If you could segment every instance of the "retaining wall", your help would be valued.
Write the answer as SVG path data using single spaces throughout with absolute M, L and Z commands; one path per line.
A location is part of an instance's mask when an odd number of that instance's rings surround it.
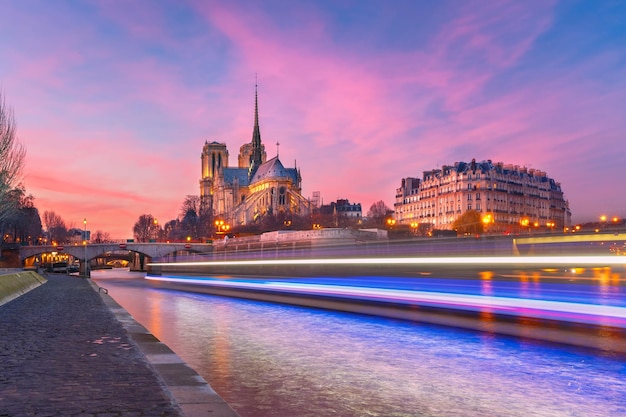
M 23 271 L 21 272 L 7 273 L 0 276 L 0 306 L 47 282 L 46 278 L 45 278 L 34 271 Z

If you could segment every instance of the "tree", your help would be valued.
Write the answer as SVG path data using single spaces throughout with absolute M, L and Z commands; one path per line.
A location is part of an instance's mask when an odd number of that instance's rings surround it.
M 101 230 L 97 230 L 91 238 L 92 238 L 93 243 L 106 243 L 110 241 L 110 234 Z
M 211 209 L 202 208 L 201 206 L 199 215 L 197 221 L 197 233 L 199 238 L 207 238 L 212 235 L 213 231 L 213 217 Z
M 172 240 L 183 240 L 189 237 L 195 240 L 211 236 L 213 229 L 213 218 L 211 210 L 207 207 L 203 207 L 200 196 L 187 195 L 181 207 L 178 219 L 168 222 L 164 232 L 167 237 Z
M 145 214 L 140 216 L 138 220 L 135 224 L 133 228 L 133 233 L 135 238 L 139 242 L 146 242 L 156 237 L 158 234 L 159 227 L 158 224 L 153 216 L 149 214 Z
M 31 195 L 25 195 L 24 187 L 20 185 L 11 192 L 12 197 L 18 201 L 19 208 L 16 214 L 4 222 L 3 227 L 3 233 L 12 234 L 12 240 L 30 244 L 38 240 L 42 233 L 42 225 L 38 210 L 34 205 L 34 197 Z
M 26 154 L 25 148 L 20 144 L 16 135 L 17 130 L 12 109 L 7 106 L 5 102 L 4 97 L 0 91 L 0 222 L 15 215 L 19 208 L 18 201 L 9 194 L 16 188 L 21 176 Z
M 184 239 L 183 233 L 180 230 L 179 223 L 180 223 L 178 219 L 174 219 L 166 223 L 163 227 L 163 232 L 165 240 L 170 240 L 175 241 Z
M 43 220 L 45 226 L 47 230 L 51 245 L 54 242 L 61 243 L 65 241 L 68 233 L 65 223 L 60 216 L 53 211 L 44 211 Z
M 465 234 L 479 235 L 483 233 L 484 229 L 484 225 L 481 219 L 480 213 L 474 210 L 468 210 L 460 216 L 454 221 L 452 226 L 454 230 L 456 230 L 458 234 L 466 235 Z
M 197 214 L 194 210 L 190 209 L 184 215 L 178 224 L 179 230 L 179 234 L 181 234 L 185 237 L 189 237 L 194 239 L 194 240 L 198 237 L 197 232 L 197 228 L 198 218 Z
M 181 220 L 181 227 L 185 228 L 186 232 L 186 236 L 190 236 L 196 239 L 209 237 L 213 231 L 213 216 L 210 208 L 203 205 L 200 197 L 193 195 L 187 195 L 181 208 L 180 218 Z
M 200 212 L 200 196 L 188 195 L 185 198 L 181 207 L 180 216 L 181 218 L 185 216 L 188 212 L 193 211 L 197 216 Z
M 384 203 L 385 202 L 381 200 L 374 203 L 370 208 L 367 214 L 368 220 L 375 225 L 380 226 L 384 225 L 385 218 L 394 212 Z

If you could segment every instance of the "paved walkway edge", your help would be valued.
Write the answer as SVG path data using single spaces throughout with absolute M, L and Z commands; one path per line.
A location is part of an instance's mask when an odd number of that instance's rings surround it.
M 131 340 L 145 356 L 147 361 L 156 371 L 161 378 L 165 387 L 182 410 L 186 417 L 240 417 L 210 386 L 210 385 L 167 346 L 160 341 L 138 322 L 109 295 L 107 290 L 98 286 L 93 280 L 88 280 L 95 291 L 99 293 L 104 302 L 127 332 Z

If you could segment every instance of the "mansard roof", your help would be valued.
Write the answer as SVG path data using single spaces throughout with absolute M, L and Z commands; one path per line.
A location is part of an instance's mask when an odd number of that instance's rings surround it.
M 441 169 L 438 168 L 427 171 L 423 171 L 423 180 L 438 178 L 449 175 L 453 173 L 462 174 L 470 172 L 481 171 L 485 173 L 492 172 L 509 176 L 524 178 L 527 177 L 539 182 L 547 182 L 551 180 L 546 173 L 540 170 L 511 164 L 505 164 L 501 162 L 494 163 L 490 160 L 484 160 L 479 162 L 474 159 L 470 162 L 463 162 L 465 161 L 456 162 L 452 165 L 443 165 Z

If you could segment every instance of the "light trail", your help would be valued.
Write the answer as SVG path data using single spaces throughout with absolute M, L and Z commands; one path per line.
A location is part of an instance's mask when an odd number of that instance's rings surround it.
M 384 288 L 365 287 L 334 284 L 330 285 L 281 281 L 221 279 L 207 278 L 166 276 L 146 276 L 147 280 L 198 285 L 243 290 L 247 290 L 331 298 L 398 305 L 412 305 L 455 310 L 478 312 L 490 312 L 509 316 L 537 318 L 622 328 L 626 328 L 626 308 L 619 306 L 613 306 L 534 299 L 463 294 Z
M 445 265 L 565 265 L 590 266 L 594 265 L 617 266 L 626 266 L 626 258 L 617 256 L 513 256 L 491 257 L 468 257 L 391 257 L 353 258 L 271 259 L 236 260 L 204 261 L 168 263 L 148 263 L 149 266 L 185 267 L 190 266 L 230 266 L 234 265 L 241 266 L 282 265 Z
M 236 267 L 240 274 L 244 267 L 265 266 L 351 266 L 388 266 L 390 275 L 393 267 L 410 265 L 435 267 L 466 266 L 502 267 L 514 269 L 521 268 L 549 268 L 564 267 L 568 270 L 587 267 L 625 267 L 626 258 L 619 256 L 589 256 L 515 256 L 385 257 L 294 258 L 198 261 L 171 263 L 149 263 L 155 267 L 163 266 L 174 275 L 170 276 L 147 275 L 147 280 L 234 290 L 301 297 L 307 297 L 385 306 L 391 308 L 415 306 L 451 311 L 478 313 L 486 312 L 509 317 L 524 317 L 626 329 L 626 305 L 614 305 L 614 300 L 601 299 L 597 300 L 589 298 L 589 294 L 579 293 L 579 300 L 572 300 L 572 293 L 564 299 L 555 300 L 545 293 L 542 298 L 526 298 L 521 292 L 518 296 L 472 293 L 445 292 L 441 286 L 426 290 L 420 281 L 421 288 L 399 288 L 390 282 L 380 281 L 374 283 L 364 277 L 362 284 L 343 278 L 335 278 L 331 281 L 321 282 L 303 282 L 303 278 L 274 278 L 236 279 L 225 277 L 210 277 L 212 268 L 218 270 L 222 267 Z M 195 273 L 202 273 L 205 277 L 177 275 L 176 270 L 186 271 L 191 267 Z M 557 296 L 563 297 L 563 292 Z

